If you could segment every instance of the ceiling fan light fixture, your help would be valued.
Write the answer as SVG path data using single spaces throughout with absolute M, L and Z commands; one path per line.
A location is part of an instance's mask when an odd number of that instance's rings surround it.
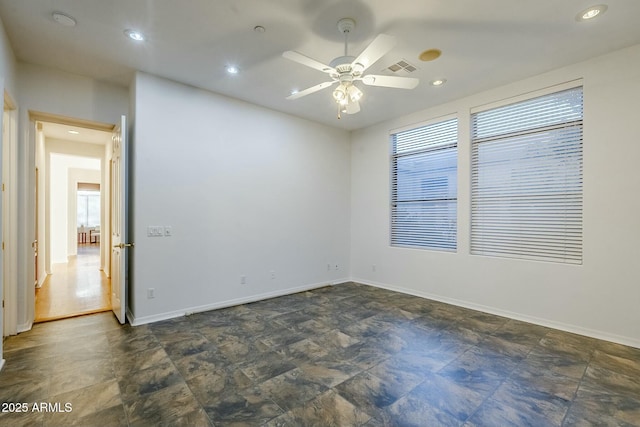
M 341 83 L 334 91 L 333 93 L 333 97 L 336 101 L 340 103 L 342 100 L 346 100 L 347 94 L 345 86 Z
M 282 56 L 288 59 L 327 74 L 330 80 L 308 88 L 295 95 L 290 95 L 287 99 L 293 100 L 316 92 L 337 83 L 339 85 L 332 91 L 332 96 L 337 105 L 338 119 L 344 113 L 352 115 L 361 111 L 360 101 L 364 94 L 355 84 L 358 80 L 367 85 L 403 89 L 414 89 L 420 81 L 415 78 L 380 75 L 363 75 L 369 66 L 375 63 L 385 55 L 390 52 L 396 43 L 395 37 L 384 34 L 378 34 L 357 57 L 350 56 L 348 52 L 348 35 L 355 27 L 355 21 L 350 18 L 343 18 L 338 23 L 338 29 L 344 36 L 344 54 L 331 61 L 328 66 L 314 59 L 295 51 L 284 51 Z
M 351 85 L 347 88 L 347 92 L 349 96 L 349 98 L 351 102 L 358 102 L 362 97 L 363 96 L 363 92 L 358 88 L 355 85 Z

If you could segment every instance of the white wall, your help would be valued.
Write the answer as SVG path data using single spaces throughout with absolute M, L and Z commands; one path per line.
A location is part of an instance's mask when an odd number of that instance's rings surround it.
M 637 126 L 640 109 L 640 45 L 420 112 L 353 133 L 351 162 L 351 260 L 353 280 L 399 290 L 640 347 L 640 285 L 640 197 L 640 148 Z M 469 112 L 470 108 L 584 77 L 584 265 L 576 266 L 469 255 L 470 214 L 470 171 Z M 458 179 L 458 251 L 454 254 L 434 251 L 393 248 L 389 246 L 389 130 L 452 113 L 457 113 L 460 121 Z
M 131 313 L 137 323 L 290 291 L 346 279 L 349 271 L 349 135 L 345 132 L 204 91 L 147 75 L 138 73 L 135 85 L 135 139 L 133 143 L 133 257 Z M 147 226 L 173 226 L 173 237 L 147 237 Z M 147 288 L 155 288 L 155 299 L 147 299 Z M 246 276 L 246 284 L 240 284 L 242 275 Z M 335 266 L 327 272 L 327 263 Z
M 23 109 L 106 123 L 118 123 L 121 114 L 126 114 L 128 109 L 128 89 L 117 85 L 98 81 L 94 79 L 32 64 L 20 63 L 18 67 L 20 88 L 20 104 Z
M 13 51 L 1 20 L 0 21 L 0 77 L 5 91 L 6 91 L 12 96 L 14 101 L 16 100 L 16 77 L 17 73 L 16 71 L 17 63 Z
M 100 183 L 100 159 L 96 159 L 52 153 L 50 157 L 49 169 L 50 187 L 50 237 L 51 263 L 67 263 L 69 255 L 73 255 L 74 246 L 71 242 L 69 218 L 76 213 L 68 211 L 71 204 L 68 198 L 75 196 L 69 191 L 70 185 L 70 178 L 77 179 L 81 177 L 89 182 Z M 85 170 L 79 175 L 77 169 Z M 86 171 L 92 169 L 93 173 Z

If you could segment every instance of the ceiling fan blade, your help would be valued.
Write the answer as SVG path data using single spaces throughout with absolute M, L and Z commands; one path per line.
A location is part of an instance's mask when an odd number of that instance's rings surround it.
M 377 61 L 394 47 L 396 43 L 396 38 L 385 34 L 379 34 L 352 63 L 352 67 L 359 63 L 361 66 L 363 71 Z
M 371 86 L 388 87 L 393 88 L 412 89 L 416 87 L 419 83 L 419 79 L 415 78 L 405 77 L 389 76 L 379 75 L 367 75 L 359 79 L 365 84 Z
M 301 91 L 295 93 L 291 95 L 286 98 L 288 100 L 293 100 L 313 93 L 328 87 L 332 85 L 338 81 L 331 81 L 329 82 L 324 82 Z
M 353 101 L 355 102 L 350 102 L 346 105 L 346 109 L 345 113 L 348 114 L 354 114 L 359 112 L 360 110 L 360 105 L 358 101 Z
M 301 64 L 318 70 L 329 74 L 334 73 L 337 71 L 332 67 L 322 63 L 295 51 L 286 51 L 281 55 L 285 58 Z

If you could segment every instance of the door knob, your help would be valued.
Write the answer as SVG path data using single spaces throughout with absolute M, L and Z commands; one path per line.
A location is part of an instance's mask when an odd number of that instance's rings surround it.
M 118 248 L 122 249 L 126 247 L 134 247 L 135 244 L 133 243 L 121 243 L 113 246 L 114 248 Z

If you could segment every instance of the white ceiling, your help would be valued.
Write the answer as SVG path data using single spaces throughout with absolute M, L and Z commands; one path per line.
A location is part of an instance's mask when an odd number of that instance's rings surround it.
M 105 145 L 112 140 L 112 133 L 103 131 L 53 123 L 43 122 L 42 125 L 42 131 L 46 138 L 56 139 L 60 140 Z M 79 132 L 76 134 L 68 133 L 70 131 Z
M 140 70 L 343 129 L 356 129 L 625 47 L 640 43 L 640 1 L 632 0 L 236 0 L 0 0 L 0 14 L 17 58 L 21 61 L 43 65 L 128 86 L 134 70 Z M 285 59 L 280 55 L 287 50 L 295 50 L 326 64 L 343 53 L 343 38 L 335 26 L 342 17 L 354 18 L 357 25 L 350 37 L 349 52 L 357 56 L 379 33 L 397 36 L 397 46 L 367 71 L 386 75 L 382 70 L 403 58 L 419 68 L 411 76 L 422 80 L 413 91 L 365 86 L 361 112 L 338 120 L 330 88 L 293 101 L 284 100 L 293 89 L 303 89 L 327 80 L 325 74 Z M 576 13 L 601 1 L 608 2 L 608 12 L 593 21 L 575 22 Z M 78 20 L 75 27 L 64 27 L 51 19 L 54 11 L 64 12 Z M 418 55 L 429 48 L 441 48 L 443 55 L 434 62 L 420 62 Z M 123 36 L 124 29 L 138 29 L 146 35 L 147 41 L 136 43 Z M 239 65 L 241 73 L 232 77 L 224 71 L 227 64 Z M 434 78 L 446 78 L 448 83 L 438 88 L 428 85 Z M 258 24 L 267 30 L 263 33 L 253 31 Z

